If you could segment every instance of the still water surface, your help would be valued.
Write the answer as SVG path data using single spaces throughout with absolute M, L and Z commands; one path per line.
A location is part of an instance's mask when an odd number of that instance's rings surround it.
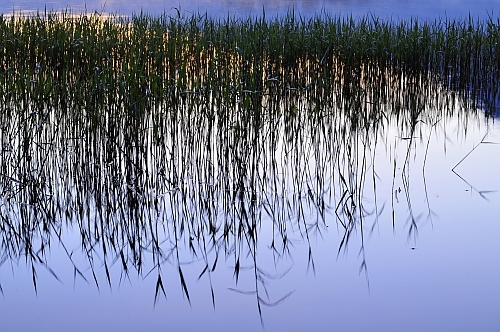
M 310 17 L 323 11 L 330 14 L 361 16 L 372 14 L 385 19 L 407 19 L 411 17 L 418 17 L 422 19 L 436 19 L 446 17 L 451 18 L 468 17 L 469 13 L 473 17 L 488 18 L 489 16 L 498 17 L 500 6 L 496 0 L 480 0 L 476 1 L 458 0 L 423 0 L 419 1 L 411 0 L 343 0 L 339 1 L 325 0 L 259 0 L 253 1 L 249 0 L 195 1 L 153 0 L 140 3 L 133 1 L 120 0 L 102 1 L 91 0 L 84 2 L 61 1 L 57 0 L 49 2 L 37 1 L 19 1 L 5 0 L 0 5 L 0 12 L 9 13 L 21 11 L 33 11 L 46 9 L 55 10 L 70 9 L 76 12 L 89 12 L 98 11 L 128 15 L 142 11 L 153 14 L 166 13 L 173 14 L 173 7 L 189 13 L 208 13 L 209 15 L 223 18 L 228 16 L 243 17 L 261 15 L 263 8 L 269 17 L 280 16 L 292 9 L 305 17 Z
M 272 187 L 272 180 L 262 180 L 263 193 L 273 196 L 262 211 L 256 246 L 245 252 L 248 240 L 237 241 L 224 252 L 192 255 L 186 242 L 180 245 L 180 262 L 190 298 L 188 302 L 179 277 L 178 266 L 170 258 L 163 263 L 162 272 L 166 298 L 161 293 L 155 305 L 156 272 L 148 274 L 153 265 L 148 255 L 144 255 L 146 271 L 125 273 L 117 259 L 108 259 L 111 288 L 103 264 L 106 255 L 96 250 L 94 267 L 82 251 L 81 226 L 62 226 L 64 248 L 54 236 L 46 262 L 59 280 L 43 267 L 37 268 L 37 293 L 23 257 L 3 255 L 0 276 L 3 297 L 0 302 L 1 330 L 10 331 L 100 330 L 113 331 L 234 331 L 253 331 L 265 328 L 270 331 L 368 331 L 500 331 L 500 216 L 500 126 L 496 120 L 485 118 L 481 112 L 472 115 L 466 100 L 435 103 L 435 95 L 429 95 L 422 121 L 412 130 L 391 117 L 377 132 L 365 136 L 343 137 L 356 146 L 339 166 L 333 167 L 328 158 L 336 148 L 323 141 L 314 143 L 315 131 L 305 131 L 301 146 L 288 146 L 285 130 L 274 144 L 276 150 L 261 150 L 276 157 L 276 173 L 272 174 L 283 186 Z M 438 14 L 459 17 L 470 13 L 483 17 L 489 11 L 499 12 L 494 2 L 427 1 L 349 1 L 335 2 L 310 1 L 293 3 L 295 8 L 306 16 L 324 9 L 331 13 L 352 13 L 359 16 L 371 11 L 383 17 L 404 18 L 414 15 L 434 19 Z M 263 5 L 270 14 L 281 14 L 288 9 L 290 2 L 223 2 L 180 4 L 185 11 L 206 11 L 210 14 L 258 15 Z M 107 1 L 104 11 L 128 14 L 141 8 L 131 2 Z M 353 177 L 345 179 L 354 197 L 350 202 L 343 194 L 341 181 L 327 181 L 335 176 L 332 168 L 338 167 Z M 30 2 L 3 2 L 1 11 L 41 9 L 45 4 Z M 343 242 L 346 232 L 341 224 L 350 210 L 359 213 L 347 243 Z M 180 3 L 151 2 L 142 8 L 146 11 L 158 14 Z M 277 231 L 287 235 L 289 245 L 272 248 Z M 164 215 L 170 219 L 172 211 L 186 213 L 171 201 L 166 201 Z M 234 272 L 235 253 L 242 254 L 238 283 Z M 217 268 L 199 278 L 208 260 L 211 266 L 216 256 L 218 260 Z M 83 7 L 69 3 L 51 2 L 53 9 L 69 6 L 78 10 Z M 255 291 L 257 286 L 264 301 L 259 315 Z M 87 10 L 102 10 L 103 4 L 87 2 Z M 297 191 L 322 198 L 296 198 Z M 322 201 L 327 207 L 323 216 L 315 204 Z M 296 162 L 304 172 L 302 180 L 298 181 Z M 185 179 L 187 191 L 203 187 L 190 187 L 190 179 Z M 335 209 L 344 201 L 344 209 Z M 271 218 L 273 207 L 278 215 Z M 176 247 L 164 242 L 166 248 Z M 215 299 L 214 310 L 211 289 Z

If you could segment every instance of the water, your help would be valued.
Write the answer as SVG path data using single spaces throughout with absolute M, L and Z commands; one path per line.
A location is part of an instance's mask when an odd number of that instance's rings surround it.
M 178 237 L 181 243 L 175 247 L 172 225 L 165 221 L 176 217 L 190 225 L 190 216 L 207 218 L 199 204 L 202 198 L 217 199 L 221 207 L 213 205 L 219 218 L 224 220 L 223 209 L 231 219 L 241 216 L 240 204 L 245 204 L 250 217 L 251 201 L 248 196 L 231 208 L 233 194 L 225 191 L 223 175 L 218 183 L 201 184 L 211 163 L 205 163 L 197 175 L 197 163 L 182 165 L 192 177 L 183 177 L 180 192 L 149 192 L 160 201 L 160 216 L 153 215 L 167 228 L 159 230 L 165 255 L 159 272 L 155 267 L 150 249 L 144 251 L 144 271 L 140 274 L 129 264 L 130 271 L 126 274 L 120 262 L 120 252 L 132 244 L 127 239 L 144 239 L 144 247 L 150 248 L 153 238 L 147 228 L 122 227 L 137 221 L 131 211 L 116 214 L 130 220 L 110 219 L 116 223 L 109 229 L 94 228 L 85 223 L 97 215 L 94 210 L 78 215 L 78 205 L 93 206 L 93 181 L 85 177 L 99 161 L 62 147 L 63 140 L 55 139 L 57 147 L 47 152 L 42 145 L 33 148 L 55 165 L 46 175 L 64 188 L 80 188 L 58 192 L 53 196 L 63 212 L 72 211 L 72 225 L 60 224 L 63 248 L 54 230 L 44 263 L 36 263 L 36 293 L 31 268 L 23 254 L 22 239 L 8 237 L 8 228 L 3 230 L 0 278 L 3 294 L 0 306 L 2 330 L 11 331 L 165 330 L 260 330 L 262 322 L 267 330 L 345 330 L 426 331 L 430 330 L 491 331 L 500 329 L 500 269 L 499 178 L 500 126 L 461 98 L 446 102 L 446 92 L 435 98 L 436 87 L 424 90 L 425 110 L 414 127 L 395 117 L 387 118 L 376 132 L 341 135 L 335 129 L 343 123 L 334 117 L 323 123 L 304 118 L 292 120 L 291 126 L 304 127 L 301 138 L 288 141 L 284 124 L 262 129 L 260 157 L 249 158 L 259 171 L 257 220 L 259 225 L 257 241 L 253 247 L 249 231 L 240 238 L 232 234 L 219 252 L 200 252 L 201 241 L 195 241 L 196 256 L 189 248 L 189 239 L 198 227 L 196 223 Z M 329 9 L 363 14 L 368 11 L 380 11 L 382 16 L 406 17 L 416 13 L 411 4 L 385 7 L 375 2 L 353 2 Z M 200 151 L 196 141 L 203 141 L 205 130 L 183 128 L 196 139 L 177 150 L 179 161 L 207 160 L 206 152 Z M 168 158 L 158 150 L 150 150 L 148 169 L 160 179 L 159 170 Z M 116 151 L 118 163 L 101 177 L 129 169 L 127 150 Z M 262 4 L 236 7 L 224 3 L 223 11 L 258 13 Z M 430 15 L 428 5 L 420 1 L 418 15 L 431 17 L 448 7 L 443 3 Z M 317 123 L 333 126 L 333 135 L 316 136 Z M 446 12 L 455 17 L 467 11 L 470 5 L 455 5 Z M 130 12 L 137 9 L 107 3 L 106 11 Z M 108 244 L 106 255 L 100 247 L 92 248 L 92 240 L 100 238 Z M 9 215 L 9 203 L 4 192 L 2 199 L 2 217 Z M 158 271 L 167 297 L 160 291 L 155 305 Z M 66 165 L 81 158 L 88 161 L 76 170 Z M 180 266 L 190 295 L 189 302 L 179 275 Z M 199 277 L 207 263 L 212 268 L 217 256 L 217 268 Z M 490 3 L 481 8 L 475 4 L 475 13 L 497 8 Z M 127 198 L 110 189 L 109 194 L 120 203 Z M 241 265 L 237 284 L 234 270 L 237 256 Z M 294 100 L 291 104 L 306 110 L 309 104 Z M 340 223 L 355 220 L 347 233 Z M 238 169 L 229 168 L 229 179 L 237 178 Z M 168 5 L 161 4 L 145 10 L 157 12 Z M 50 138 L 65 134 L 48 130 L 45 134 Z M 22 9 L 41 8 L 39 4 L 25 4 Z M 66 202 L 67 197 L 83 199 L 78 203 Z M 272 143 L 268 132 L 280 132 Z M 256 288 L 262 300 L 259 316 Z M 245 144 L 241 143 L 236 151 L 244 155 Z M 41 239 L 35 236 L 32 241 L 37 249 Z M 109 286 L 104 261 L 109 270 L 111 287 Z M 277 4 L 277 12 L 281 13 L 285 5 Z M 93 238 L 82 241 L 82 232 Z M 348 243 L 342 241 L 346 234 L 351 234 Z M 279 233 L 287 235 L 287 246 Z M 342 156 L 337 164 L 332 156 Z M 6 170 L 17 167 L 10 162 Z M 322 216 L 321 203 L 327 206 Z M 82 252 L 82 242 L 86 245 L 87 252 Z M 166 139 L 166 147 L 175 143 Z M 337 176 L 343 173 L 345 184 Z M 270 171 L 275 158 L 275 172 Z M 275 219 L 269 216 L 274 209 Z M 215 298 L 214 310 L 211 289 Z
M 188 1 L 156 0 L 144 2 L 140 4 L 134 1 L 117 0 L 113 1 L 99 1 L 91 0 L 84 3 L 58 0 L 49 2 L 37 1 L 17 1 L 7 0 L 0 3 L 0 12 L 8 13 L 20 11 L 33 11 L 47 9 L 60 10 L 69 8 L 77 12 L 92 11 L 115 13 L 129 15 L 142 11 L 154 14 L 161 13 L 175 14 L 174 8 L 193 13 L 199 12 L 223 18 L 229 16 L 243 17 L 261 15 L 264 7 L 267 16 L 273 17 L 281 15 L 292 8 L 303 16 L 307 17 L 323 12 L 334 14 L 360 16 L 371 14 L 387 19 L 406 19 L 416 16 L 423 19 L 454 18 L 466 18 L 469 14 L 473 17 L 478 18 L 498 17 L 500 9 L 497 0 L 480 0 L 472 2 L 465 0 L 445 0 L 437 1 L 429 0 L 415 1 L 407 0 L 403 1 L 393 0 L 344 0 L 340 1 L 318 0 L 303 1 L 267 0 L 249 1 L 245 0 L 235 1 Z

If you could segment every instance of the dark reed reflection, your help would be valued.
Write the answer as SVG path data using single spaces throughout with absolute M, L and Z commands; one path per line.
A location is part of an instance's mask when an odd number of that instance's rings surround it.
M 32 274 L 36 292 L 38 269 L 47 269 L 57 278 L 48 257 L 52 245 L 63 246 L 71 263 L 76 255 L 83 255 L 87 264 L 73 263 L 75 275 L 101 287 L 101 283 L 114 284 L 110 266 L 121 266 L 120 280 L 132 273 L 156 276 L 155 302 L 165 293 L 164 270 L 175 269 L 187 301 L 191 301 L 183 267 L 189 261 L 200 265 L 199 278 L 209 278 L 220 264 L 232 266 L 236 291 L 255 296 L 259 314 L 262 305 L 275 306 L 292 294 L 270 299 L 266 294 L 267 281 L 285 274 L 274 275 L 259 266 L 261 255 L 273 255 L 275 262 L 290 254 L 291 238 L 299 238 L 308 243 L 327 230 L 326 221 L 333 220 L 344 236 L 338 245 L 338 253 L 347 249 L 353 234 L 360 234 L 361 271 L 365 271 L 363 234 L 377 223 L 383 209 L 392 209 L 392 224 L 397 223 L 394 201 L 406 201 L 408 238 L 416 238 L 422 213 L 432 219 L 432 206 L 427 211 L 414 211 L 410 194 L 410 164 L 415 140 L 423 140 L 422 131 L 431 132 L 452 117 L 462 119 L 464 124 L 482 108 L 491 116 L 498 100 L 499 30 L 493 22 L 383 23 L 374 18 L 356 21 L 331 18 L 300 20 L 291 15 L 271 23 L 262 20 L 214 21 L 204 17 L 136 17 L 129 21 L 124 19 L 48 14 L 42 17 L 0 19 L 2 75 L 0 89 L 2 111 L 0 177 L 0 249 L 2 262 L 23 260 Z M 395 136 L 387 133 L 397 127 L 397 141 L 407 149 L 402 160 L 386 149 L 394 168 L 390 198 L 377 198 L 375 148 L 390 145 Z M 254 289 L 242 291 L 236 286 L 244 268 L 253 274 Z M 76 231 L 81 237 L 78 250 L 66 244 L 65 235 Z M 259 241 L 263 227 L 273 234 L 266 250 Z M 314 255 L 309 244 L 309 264 L 314 269 Z M 105 270 L 106 280 L 97 278 L 97 269 Z M 217 294 L 211 289 L 214 307 Z

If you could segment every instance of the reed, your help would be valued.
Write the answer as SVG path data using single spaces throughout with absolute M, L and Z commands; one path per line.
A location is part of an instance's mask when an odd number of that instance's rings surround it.
M 375 17 L 365 17 L 360 19 L 333 17 L 325 15 L 304 19 L 290 12 L 286 17 L 268 20 L 265 16 L 240 20 L 235 19 L 217 20 L 201 15 L 171 17 L 167 15 L 156 17 L 143 14 L 129 18 L 115 16 L 103 17 L 96 14 L 74 16 L 69 13 L 42 13 L 35 16 L 1 17 L 0 22 L 0 35 L 2 42 L 0 55 L 4 68 L 4 81 L 2 95 L 26 102 L 28 98 L 54 104 L 64 100 L 98 104 L 104 101 L 123 103 L 129 112 L 132 108 L 137 113 L 146 99 L 162 102 L 190 92 L 212 91 L 229 95 L 234 92 L 255 91 L 262 93 L 283 90 L 290 87 L 299 88 L 325 80 L 341 80 L 344 85 L 356 81 L 364 67 L 377 68 L 368 72 L 384 74 L 387 69 L 394 75 L 419 75 L 426 72 L 441 80 L 447 87 L 479 97 L 491 88 L 499 69 L 499 25 L 492 18 L 488 21 L 448 21 L 420 22 L 416 20 L 396 22 L 384 22 Z M 383 77 L 374 77 L 374 81 L 385 83 Z M 85 98 L 74 91 L 86 91 Z

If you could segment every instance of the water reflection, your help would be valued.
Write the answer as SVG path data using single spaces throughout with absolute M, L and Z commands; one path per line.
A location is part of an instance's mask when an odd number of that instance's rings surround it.
M 326 0 L 298 0 L 294 1 L 276 0 L 249 0 L 197 1 L 181 2 L 172 0 L 162 1 L 157 0 L 140 3 L 124 0 L 103 1 L 99 0 L 89 0 L 84 3 L 58 0 L 48 2 L 42 1 L 9 0 L 0 3 L 0 13 L 9 13 L 23 11 L 36 11 L 44 9 L 58 11 L 68 9 L 78 13 L 83 12 L 101 12 L 116 13 L 126 15 L 143 12 L 152 14 L 173 13 L 173 8 L 179 8 L 186 13 L 207 13 L 214 17 L 226 18 L 227 16 L 243 18 L 250 16 L 260 16 L 265 8 L 268 17 L 283 16 L 291 9 L 308 18 L 318 14 L 324 11 L 329 14 L 350 15 L 357 17 L 373 14 L 384 19 L 407 19 L 417 16 L 422 19 L 432 20 L 441 18 L 464 19 L 470 14 L 474 17 L 486 19 L 490 16 L 498 16 L 498 6 L 495 0 L 482 0 L 473 2 L 462 0 L 434 1 L 426 0 L 422 1 L 370 0 L 365 1 L 357 0 L 332 1 Z
M 330 256 L 337 257 L 352 249 L 359 253 L 359 270 L 370 281 L 364 237 L 377 231 L 381 224 L 403 225 L 412 248 L 418 247 L 419 225 L 433 222 L 437 214 L 428 193 L 429 155 L 429 145 L 435 135 L 467 136 L 468 125 L 484 118 L 478 98 L 470 98 L 470 87 L 460 83 L 473 81 L 449 70 L 446 80 L 436 73 L 405 68 L 380 68 L 372 63 L 360 66 L 333 58 L 325 71 L 322 58 L 287 64 L 287 55 L 269 59 L 243 49 L 221 50 L 208 43 L 183 44 L 178 53 L 183 60 L 174 64 L 154 57 L 157 52 L 147 38 L 137 41 L 137 48 L 100 55 L 87 72 L 53 60 L 60 57 L 47 55 L 39 66 L 36 58 L 16 62 L 16 71 L 4 74 L 5 89 L 2 94 L 2 147 L 0 168 L 1 208 L 1 257 L 3 265 L 19 265 L 30 274 L 34 290 L 38 292 L 40 270 L 46 270 L 58 281 L 60 272 L 52 269 L 51 248 L 61 248 L 76 278 L 100 288 L 111 287 L 138 276 L 156 281 L 150 290 L 154 303 L 161 302 L 171 287 L 171 274 L 189 303 L 193 296 L 191 280 L 207 280 L 212 305 L 217 308 L 214 276 L 221 267 L 230 267 L 233 279 L 227 287 L 252 299 L 260 318 L 264 307 L 273 307 L 294 296 L 294 288 L 275 293 L 270 286 L 291 273 L 290 260 L 305 254 L 310 272 L 316 269 L 314 243 L 330 232 L 339 232 L 340 238 Z M 87 40 L 74 38 L 68 52 L 80 52 Z M 149 36 L 166 42 L 180 42 L 166 36 Z M 50 52 L 60 52 L 51 45 L 45 45 Z M 306 253 L 297 253 L 296 247 L 301 247 Z M 124 63 L 132 54 L 135 61 Z

